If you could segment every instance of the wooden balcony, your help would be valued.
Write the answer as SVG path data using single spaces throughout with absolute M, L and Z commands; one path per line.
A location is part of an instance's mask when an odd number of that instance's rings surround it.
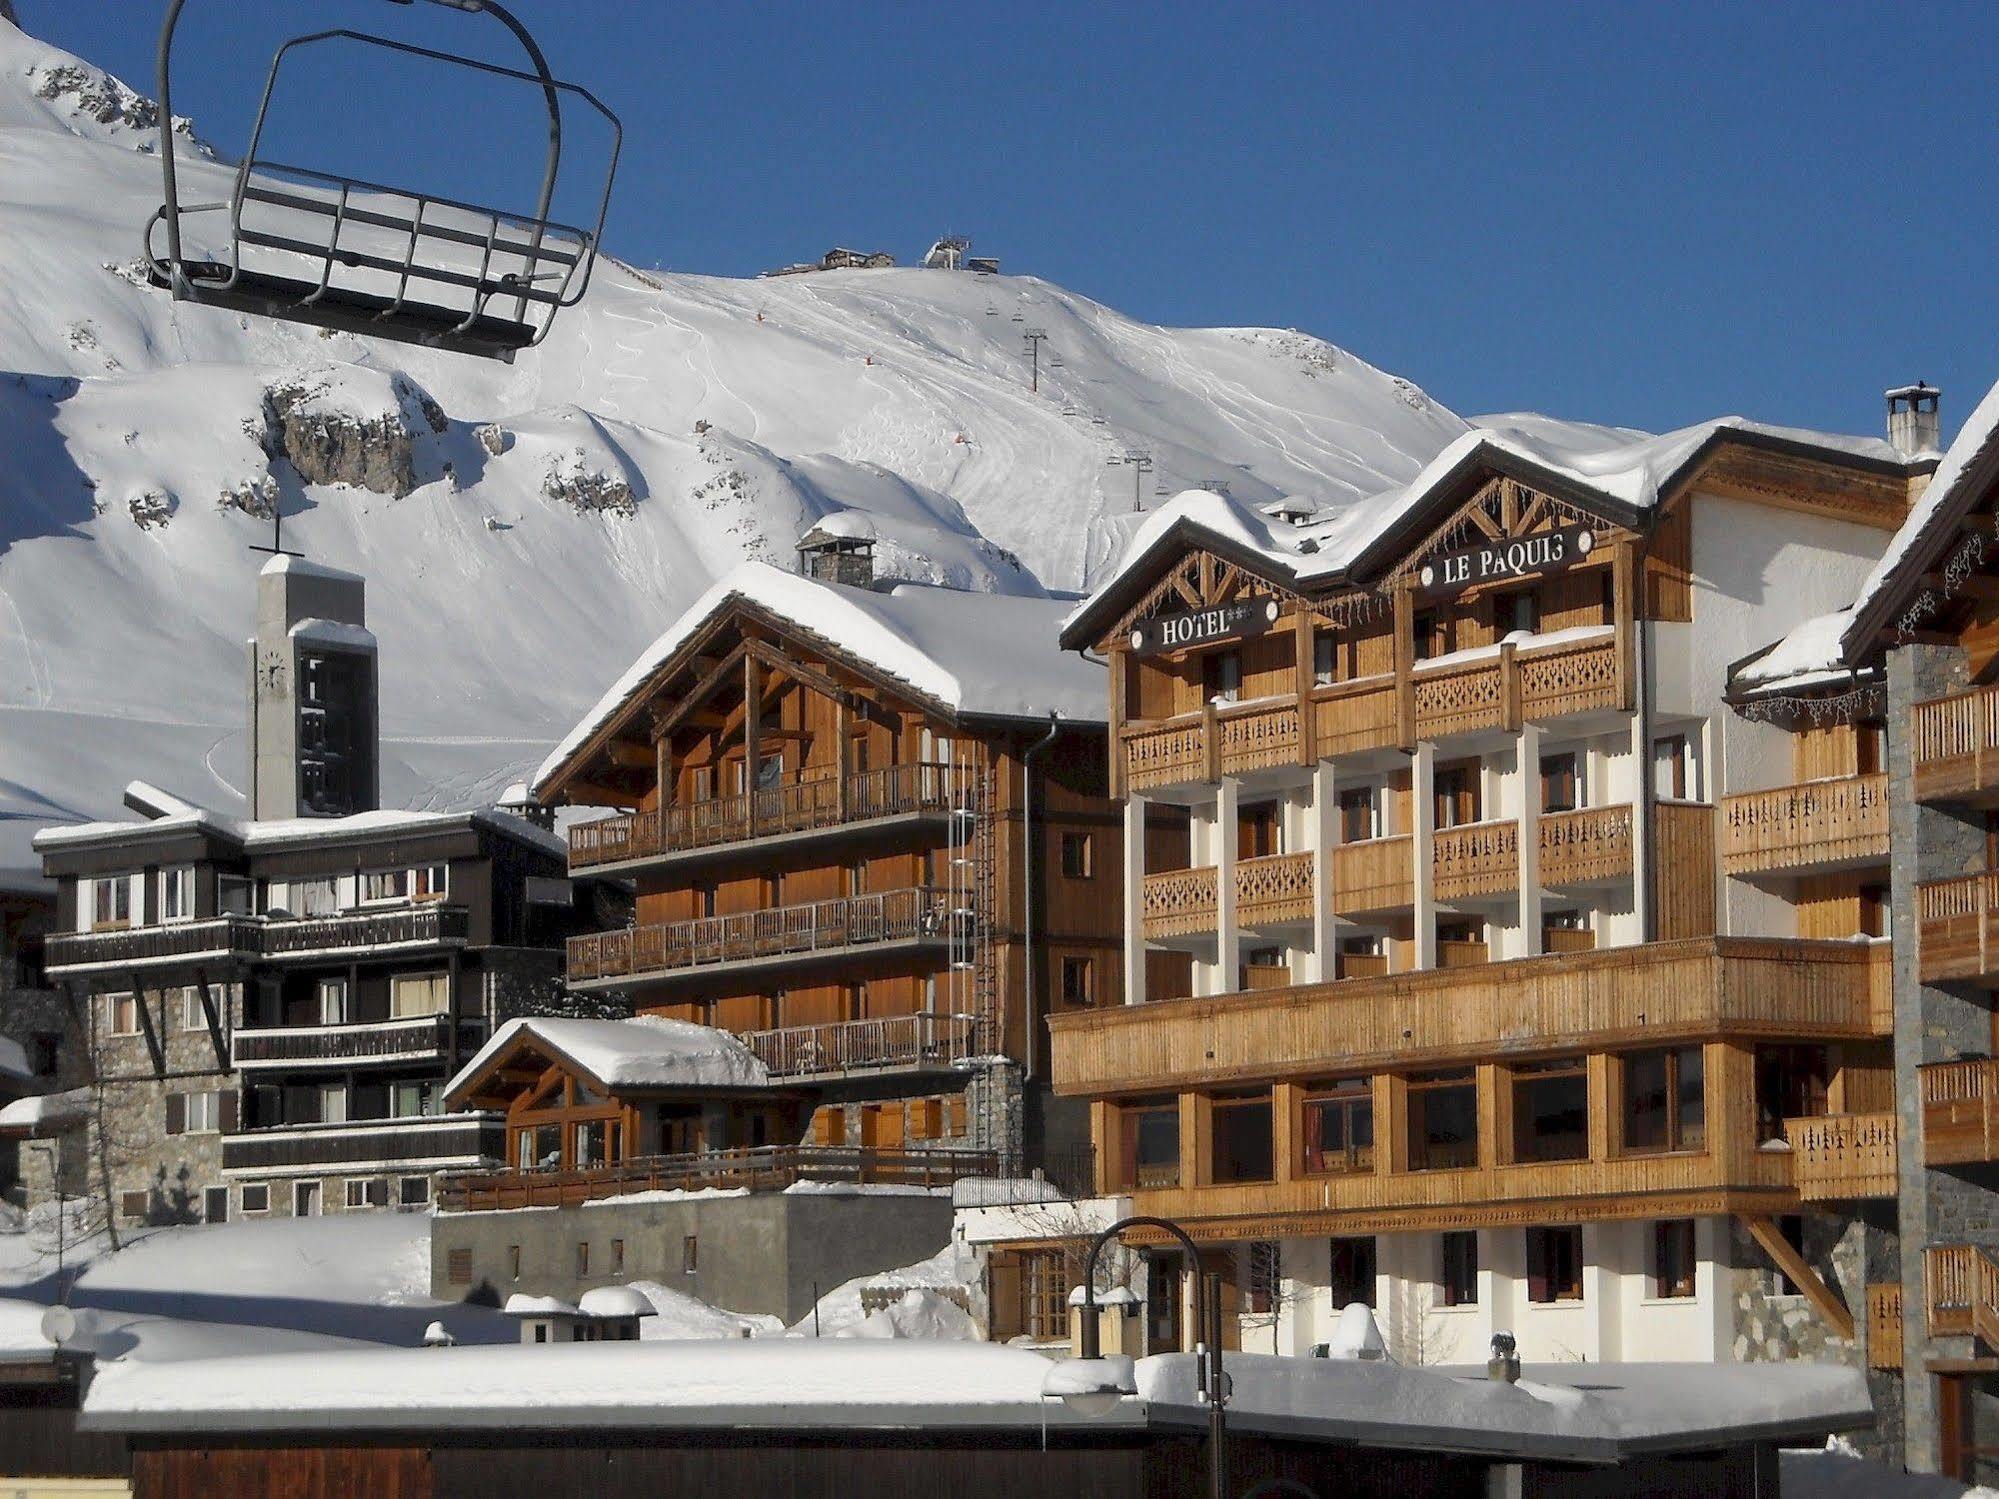
M 504 1121 L 499 1115 L 467 1114 L 411 1117 L 406 1119 L 284 1125 L 250 1130 L 222 1137 L 222 1169 L 237 1176 L 273 1175 L 312 1170 L 436 1171 L 468 1169 L 504 1160 Z
M 1436 830 L 1432 845 L 1432 893 L 1438 901 L 1449 902 L 1518 889 L 1519 883 L 1519 821 L 1507 819 Z
M 1218 918 L 1217 889 L 1218 867 L 1208 865 L 1146 874 L 1143 883 L 1141 905 L 1145 936 L 1150 941 L 1215 932 Z
M 1130 723 L 1121 732 L 1126 787 L 1132 791 L 1195 783 L 1395 745 L 1404 737 L 1402 693 L 1393 675 L 1313 688 L 1304 702 L 1290 696 L 1238 705 L 1218 704 L 1168 719 Z M 1523 721 L 1544 721 L 1623 707 L 1624 680 L 1617 637 L 1609 628 L 1582 637 L 1516 649 L 1511 643 L 1464 659 L 1417 665 L 1408 683 L 1408 736 L 1434 740 L 1467 733 L 1518 728 Z M 1311 734 L 1304 733 L 1304 713 L 1310 712 Z
M 1334 908 L 1340 915 L 1356 915 L 1409 908 L 1414 900 L 1414 868 L 1413 839 L 1405 835 L 1338 845 L 1334 851 Z
M 239 1070 L 273 1069 L 290 1071 L 386 1064 L 439 1063 L 448 1055 L 452 1022 L 448 1015 L 430 1015 L 376 1022 L 328 1025 L 268 1027 L 236 1030 L 231 1037 L 231 1063 Z
M 46 939 L 44 967 L 53 976 L 179 968 L 185 971 L 251 961 L 316 961 L 365 953 L 461 945 L 467 940 L 467 913 L 463 907 L 426 904 L 349 911 L 325 916 L 295 917 L 237 915 L 87 933 L 55 934 Z
M 1105 1095 L 1324 1074 L 1325 1070 L 1491 1061 L 1496 1054 L 1724 1037 L 1869 1038 L 1881 1034 L 1877 996 L 1888 984 L 1886 947 L 1791 939 L 1700 938 L 1323 983 L 1057 1014 L 1051 1018 L 1053 1081 L 1064 1095 Z
M 1238 861 L 1235 868 L 1237 926 L 1256 932 L 1273 926 L 1312 921 L 1315 855 L 1311 851 Z M 1216 865 L 1147 874 L 1141 896 L 1145 936 L 1152 942 L 1216 932 L 1218 921 Z
M 428 903 L 402 907 L 349 911 L 333 915 L 264 920 L 262 954 L 272 961 L 311 960 L 465 944 L 468 932 L 468 917 L 464 907 Z
M 1928 1332 L 1932 1338 L 1969 1337 L 1999 1351 L 1999 1265 L 1982 1249 L 1972 1244 L 1930 1247 L 1925 1252 L 1925 1289 Z
M 774 1077 L 825 1077 L 850 1074 L 924 1069 L 949 1070 L 974 1053 L 977 1020 L 971 1015 L 921 1013 L 749 1032 L 740 1037 Z
M 1970 982 L 1990 987 L 1999 982 L 1999 871 L 1988 871 L 1967 877 L 1925 883 L 1917 887 L 1919 975 L 1923 983 Z
M 1791 1150 L 1795 1185 L 1801 1199 L 1812 1202 L 1838 1202 L 1895 1197 L 1897 1190 L 1897 1117 L 1891 1112 L 1790 1119 L 1784 1123 Z
M 1633 868 L 1632 810 L 1628 804 L 1545 814 L 1538 821 L 1538 864 L 1541 885 L 1556 888 L 1629 879 Z
M 1813 782 L 1726 797 L 1722 803 L 1722 851 L 1725 871 L 1730 875 L 1803 874 L 1886 860 L 1888 853 L 1888 780 L 1885 772 Z
M 784 1146 L 725 1150 L 696 1154 L 642 1158 L 596 1168 L 557 1168 L 481 1172 L 447 1177 L 438 1185 L 438 1205 L 442 1210 L 483 1211 L 565 1206 L 646 1191 L 715 1189 L 780 1190 L 801 1182 L 873 1183 L 946 1189 L 959 1178 L 996 1175 L 998 1158 L 990 1152 L 939 1150 L 889 1151 L 866 1147 Z
M 1962 801 L 1986 806 L 1999 799 L 1999 688 L 1985 687 L 1914 705 L 1910 723 L 1915 795 L 1921 801 Z
M 728 966 L 753 965 L 765 969 L 836 960 L 864 951 L 897 948 L 947 948 L 963 921 L 951 911 L 946 893 L 921 886 L 878 893 L 621 930 L 571 938 L 567 948 L 569 982 L 576 987 L 610 988 L 636 980 L 652 983 L 707 974 Z
M 1999 1059 L 1973 1059 L 1921 1066 L 1918 1073 L 1923 1107 L 1923 1159 L 1932 1167 L 1999 1162 Z
M 1872 1284 L 1866 1287 L 1867 1319 L 1867 1361 L 1870 1368 L 1882 1370 L 1900 1370 L 1903 1366 L 1903 1320 L 1902 1285 L 1898 1282 Z
M 728 796 L 576 824 L 568 831 L 571 869 L 631 866 L 754 840 L 836 830 L 896 819 L 942 816 L 961 804 L 969 784 L 965 768 L 925 762 L 864 771 L 848 777 L 844 786 L 833 776 Z

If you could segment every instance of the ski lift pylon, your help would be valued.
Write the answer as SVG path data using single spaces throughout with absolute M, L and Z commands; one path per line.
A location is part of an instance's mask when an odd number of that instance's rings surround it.
M 341 27 L 305 34 L 283 42 L 272 60 L 251 132 L 227 201 L 186 203 L 179 197 L 170 68 L 175 33 L 186 0 L 168 0 L 157 53 L 163 200 L 144 232 L 149 279 L 181 301 L 504 360 L 544 339 L 557 312 L 582 300 L 600 243 L 623 133 L 617 117 L 585 88 L 555 79 L 531 33 L 497 0 L 430 0 L 449 9 L 490 15 L 510 30 L 530 57 L 531 72 Z M 258 153 L 280 72 L 293 51 L 332 41 L 347 41 L 539 87 L 546 101 L 549 145 L 536 208 L 531 215 L 506 211 L 265 159 Z M 562 102 L 578 99 L 603 119 L 611 131 L 608 158 L 594 224 L 580 228 L 549 217 L 562 154 Z M 184 242 L 183 218 L 227 211 L 230 238 L 224 259 L 189 254 Z M 156 231 L 165 226 L 165 256 L 155 250 Z

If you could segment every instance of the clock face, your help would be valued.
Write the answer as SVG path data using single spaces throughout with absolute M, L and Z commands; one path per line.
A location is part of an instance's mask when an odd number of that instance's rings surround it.
M 284 696 L 287 690 L 286 686 L 287 678 L 286 664 L 281 653 L 273 650 L 265 652 L 259 668 L 259 679 L 264 688 L 273 695 Z

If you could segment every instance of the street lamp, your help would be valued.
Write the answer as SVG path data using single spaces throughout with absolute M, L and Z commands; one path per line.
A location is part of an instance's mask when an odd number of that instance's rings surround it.
M 1203 1338 L 1197 1343 L 1198 1388 L 1209 1410 L 1209 1499 L 1227 1499 L 1225 1409 L 1229 1393 L 1228 1379 L 1222 1368 L 1222 1318 L 1220 1277 L 1202 1275 L 1197 1247 L 1182 1227 L 1164 1218 L 1141 1215 L 1119 1219 L 1095 1236 L 1086 1255 L 1082 1273 L 1081 1338 L 1080 1357 L 1058 1366 L 1063 1377 L 1051 1380 L 1048 1388 L 1079 1414 L 1095 1418 L 1109 1414 L 1124 1396 L 1137 1394 L 1130 1359 L 1101 1356 L 1099 1316 L 1095 1287 L 1097 1261 L 1103 1246 L 1130 1227 L 1149 1227 L 1171 1234 L 1183 1246 L 1195 1288 L 1194 1311 Z

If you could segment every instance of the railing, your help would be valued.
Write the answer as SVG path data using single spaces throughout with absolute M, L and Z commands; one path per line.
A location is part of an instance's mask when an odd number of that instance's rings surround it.
M 1040 1204 L 1063 1199 L 1087 1198 L 1097 1194 L 1096 1150 L 1092 1144 L 1081 1144 L 1043 1153 L 1025 1175 L 999 1175 L 957 1193 L 957 1200 L 965 1206 L 991 1208 Z
M 972 1054 L 976 1023 L 974 1016 L 923 1012 L 910 1014 L 750 1032 L 740 1036 L 774 1077 L 820 1075 L 927 1065 L 948 1067 Z
M 1538 820 L 1538 843 L 1539 879 L 1544 886 L 1568 886 L 1629 877 L 1633 864 L 1632 812 L 1628 804 L 1545 814 Z
M 1933 1167 L 1999 1161 L 1999 1060 L 1973 1059 L 1926 1065 L 1918 1069 L 1923 1109 L 1923 1149 L 1925 1162 Z
M 1516 889 L 1519 882 L 1519 821 L 1511 820 L 1483 822 L 1435 830 L 1432 849 L 1433 891 L 1435 898 L 1446 901 Z
M 1131 790 L 1140 791 L 1154 786 L 1206 780 L 1205 721 L 1197 716 L 1127 730 L 1124 747 L 1127 767 L 1127 784 Z
M 1999 1349 L 1999 1265 L 1976 1245 L 1933 1246 L 1925 1251 L 1925 1285 L 1929 1336 L 1934 1337 L 1964 1336 L 1976 1338 L 1991 1348 Z
M 1146 874 L 1141 891 L 1141 908 L 1146 938 L 1154 940 L 1215 931 L 1217 920 L 1217 866 L 1209 865 Z
M 1881 1370 L 1900 1370 L 1903 1366 L 1903 1328 L 1902 1287 L 1899 1282 L 1870 1284 L 1865 1289 L 1867 1314 L 1867 1361 L 1870 1368 Z
M 222 1136 L 222 1169 L 234 1173 L 281 1172 L 314 1167 L 369 1168 L 415 1168 L 466 1167 L 505 1159 L 504 1119 L 496 1115 L 467 1114 L 413 1117 L 397 1120 L 279 1125 Z
M 463 907 L 430 904 L 401 908 L 351 912 L 334 915 L 267 920 L 263 928 L 262 954 L 276 958 L 403 946 L 438 945 L 465 942 L 468 933 L 467 912 Z
M 1399 909 L 1413 903 L 1413 841 L 1408 834 L 1338 845 L 1334 851 L 1334 908 L 1343 914 Z
M 1300 709 L 1294 700 L 1281 705 L 1219 710 L 1216 720 L 1220 771 L 1227 776 L 1256 770 L 1300 763 Z
M 1999 942 L 1995 942 L 1993 911 L 1999 907 L 1999 871 L 1988 871 L 1967 877 L 1923 883 L 1917 889 L 1920 978 L 1925 982 L 1972 979 L 1981 980 L 1999 970 Z
M 45 966 L 49 971 L 113 968 L 211 960 L 313 956 L 386 947 L 462 943 L 467 938 L 467 912 L 461 907 L 431 904 L 305 917 L 281 917 L 236 915 L 88 933 L 53 934 L 47 938 Z
M 429 1060 L 442 1056 L 448 1048 L 452 1019 L 445 1015 L 429 1015 L 378 1022 L 237 1029 L 231 1039 L 232 1065 L 238 1068 L 343 1065 L 356 1062 Z
M 1291 967 L 1284 964 L 1245 964 L 1243 970 L 1243 989 L 1250 991 L 1285 988 L 1291 985 L 1293 978 Z
M 1420 737 L 1431 739 L 1501 727 L 1506 719 L 1507 692 L 1503 659 L 1490 656 L 1432 668 L 1418 662 L 1414 670 L 1412 689 L 1416 730 Z
M 1529 720 L 1543 720 L 1619 707 L 1618 644 L 1614 637 L 1579 640 L 1549 647 L 1528 648 L 1517 657 L 1522 715 Z
M 1235 867 L 1236 918 L 1240 925 L 1254 929 L 1285 922 L 1311 920 L 1315 873 L 1315 855 L 1308 851 L 1238 861 Z
M 779 1146 L 642 1158 L 595 1168 L 545 1168 L 460 1174 L 446 1177 L 438 1184 L 438 1204 L 443 1210 L 500 1210 L 544 1206 L 566 1206 L 639 1192 L 705 1189 L 781 1190 L 802 1181 L 882 1184 L 944 1188 L 962 1177 L 993 1176 L 999 1163 L 994 1153 L 950 1150 L 888 1151 L 865 1147 Z
M 1398 695 L 1393 675 L 1388 675 L 1316 689 L 1312 696 L 1318 754 L 1329 757 L 1392 746 L 1397 742 Z
M 1786 1119 L 1784 1128 L 1791 1148 L 1795 1183 L 1800 1197 L 1807 1201 L 1842 1201 L 1895 1196 L 1897 1189 L 1897 1117 L 1891 1112 Z
M 568 943 L 568 972 L 571 982 L 683 971 L 751 960 L 806 955 L 891 942 L 950 938 L 954 919 L 943 892 L 921 886 L 872 894 L 635 928 L 571 938 Z
M 1981 792 L 1999 783 L 1999 689 L 1982 688 L 1915 704 L 1910 719 L 1915 795 L 1920 799 L 1939 799 Z
M 54 933 L 45 938 L 44 970 L 53 973 L 77 969 L 118 967 L 211 958 L 255 957 L 262 951 L 262 923 L 258 918 L 233 915 L 201 920 L 85 933 Z
M 712 847 L 756 837 L 832 828 L 850 823 L 929 812 L 945 812 L 961 804 L 969 782 L 963 766 L 921 762 L 859 772 L 848 777 L 843 800 L 838 777 L 830 776 L 726 796 L 578 824 L 569 829 L 570 867 L 580 868 Z
M 1722 804 L 1723 859 L 1726 872 L 1737 875 L 1780 870 L 1797 870 L 1867 859 L 1885 858 L 1888 851 L 1888 778 L 1884 772 L 1821 781 L 1724 797 Z

